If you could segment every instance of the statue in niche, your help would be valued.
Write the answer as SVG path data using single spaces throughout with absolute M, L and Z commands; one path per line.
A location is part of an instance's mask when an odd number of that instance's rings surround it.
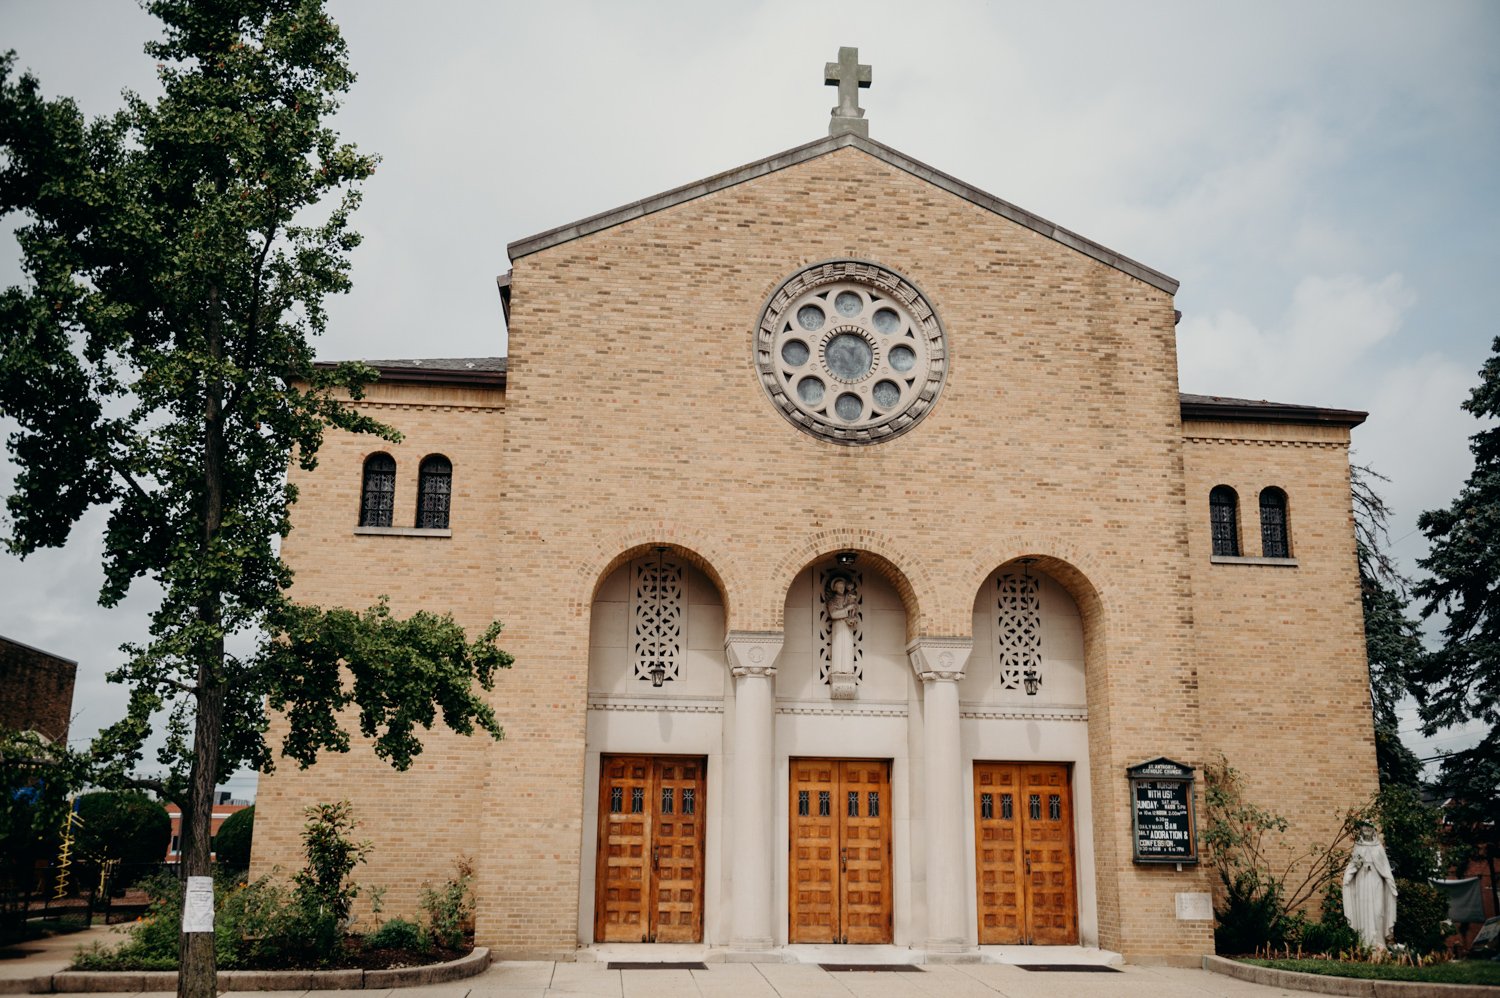
M 852 579 L 844 575 L 835 575 L 828 581 L 825 593 L 825 608 L 830 621 L 831 640 L 829 681 L 832 699 L 855 699 L 854 641 L 853 630 L 859 599 L 857 589 Z
M 1364 821 L 1359 826 L 1351 858 L 1344 872 L 1342 893 L 1344 912 L 1347 920 L 1365 946 L 1373 950 L 1383 950 L 1396 918 L 1397 887 L 1384 848 L 1376 836 L 1372 825 Z

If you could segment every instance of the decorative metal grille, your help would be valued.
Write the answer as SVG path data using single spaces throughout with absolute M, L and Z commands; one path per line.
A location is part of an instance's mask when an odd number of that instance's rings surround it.
M 818 816 L 822 817 L 826 817 L 830 816 L 831 810 L 831 792 L 827 791 L 819 791 L 818 812 Z
M 997 635 L 1000 688 L 1010 690 L 1022 690 L 1024 676 L 1028 668 L 1041 675 L 1042 654 L 1039 603 L 1039 579 L 1022 574 L 1004 573 L 997 577 Z
M 610 793 L 610 813 L 621 813 L 623 805 L 623 788 L 619 787 L 612 787 Z
M 1061 819 L 1061 812 L 1060 795 L 1054 794 L 1050 794 L 1048 802 L 1048 813 L 1050 820 L 1056 821 Z
M 696 792 L 694 788 L 684 788 L 682 792 L 681 807 L 681 813 L 684 815 L 693 815 L 696 811 Z
M 1008 821 L 1013 819 L 1013 798 L 1012 794 L 1006 793 L 1001 795 L 1001 818 Z
M 867 817 L 879 817 L 880 813 L 879 791 L 870 791 L 867 795 Z
M 991 819 L 994 817 L 993 810 L 993 795 L 990 793 L 981 793 L 980 798 L 981 819 Z
M 632 628 L 633 666 L 635 679 L 647 682 L 653 681 L 650 673 L 653 663 L 661 663 L 665 670 L 664 682 L 670 682 L 679 678 L 684 638 L 684 574 L 682 565 L 664 560 L 659 566 L 655 557 L 636 562 L 633 569 Z
M 1259 501 L 1263 551 L 1263 556 L 1270 558 L 1286 558 L 1290 556 L 1285 493 L 1280 488 L 1268 487 L 1261 492 Z
M 661 813 L 666 814 L 670 814 L 674 813 L 674 796 L 675 792 L 673 788 L 662 788 L 661 807 Z
M 1211 490 L 1209 499 L 1212 543 L 1212 554 L 1220 556 L 1239 556 L 1239 550 L 1237 516 L 1237 495 L 1233 489 L 1227 486 L 1218 486 Z
M 850 790 L 847 794 L 847 812 L 849 817 L 859 817 L 859 792 Z
M 1033 820 L 1040 820 L 1041 816 L 1041 810 L 1040 795 L 1036 794 L 1029 795 L 1028 804 L 1029 817 Z
M 809 791 L 803 790 L 798 792 L 798 815 L 804 817 L 809 816 Z
M 449 525 L 451 494 L 452 464 L 446 458 L 435 456 L 423 460 L 419 472 L 419 488 L 416 527 L 426 529 L 447 529 Z
M 631 807 L 631 813 L 639 814 L 644 813 L 644 788 L 638 787 L 632 788 Z
M 392 525 L 394 502 L 396 463 L 389 455 L 377 454 L 368 457 L 364 464 L 360 519 L 359 526 L 388 527 Z
M 856 683 L 862 683 L 863 673 L 863 648 L 862 609 L 864 600 L 863 574 L 856 570 L 829 567 L 818 572 L 816 594 L 819 658 L 819 678 L 824 685 L 828 684 L 831 665 L 832 641 L 832 622 L 827 613 L 826 605 L 828 584 L 836 574 L 853 578 L 858 598 L 856 608 L 850 618 L 853 640 L 854 673 Z

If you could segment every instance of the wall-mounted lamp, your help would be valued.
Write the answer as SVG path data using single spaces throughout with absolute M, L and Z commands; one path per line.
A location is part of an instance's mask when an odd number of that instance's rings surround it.
M 843 551 L 836 554 L 835 559 L 838 564 L 842 566 L 849 566 L 854 564 L 858 556 L 856 551 Z
M 654 688 L 658 688 L 662 687 L 665 679 L 666 671 L 665 664 L 660 661 L 653 661 L 648 671 Z

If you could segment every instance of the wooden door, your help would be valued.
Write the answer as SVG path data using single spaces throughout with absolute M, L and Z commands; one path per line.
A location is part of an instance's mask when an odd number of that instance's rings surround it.
M 885 761 L 800 759 L 791 761 L 790 798 L 790 941 L 794 943 L 888 943 L 892 940 L 891 861 L 889 763 Z
M 1009 944 L 1066 945 L 1078 942 L 1071 797 L 1068 767 L 1064 764 L 975 763 L 974 800 L 979 932 L 980 944 Z
M 595 942 L 700 942 L 703 933 L 704 760 L 672 757 L 604 756 L 601 761 L 595 924 Z

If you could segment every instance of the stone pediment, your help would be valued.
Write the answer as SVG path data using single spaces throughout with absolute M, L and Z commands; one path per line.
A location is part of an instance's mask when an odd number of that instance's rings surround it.
M 1167 275 L 912 158 L 891 147 L 851 132 L 819 139 L 772 156 L 663 193 L 510 243 L 507 250 L 512 261 L 734 186 L 851 147 L 975 205 L 1029 229 L 1171 295 L 1176 293 L 1180 282 Z

